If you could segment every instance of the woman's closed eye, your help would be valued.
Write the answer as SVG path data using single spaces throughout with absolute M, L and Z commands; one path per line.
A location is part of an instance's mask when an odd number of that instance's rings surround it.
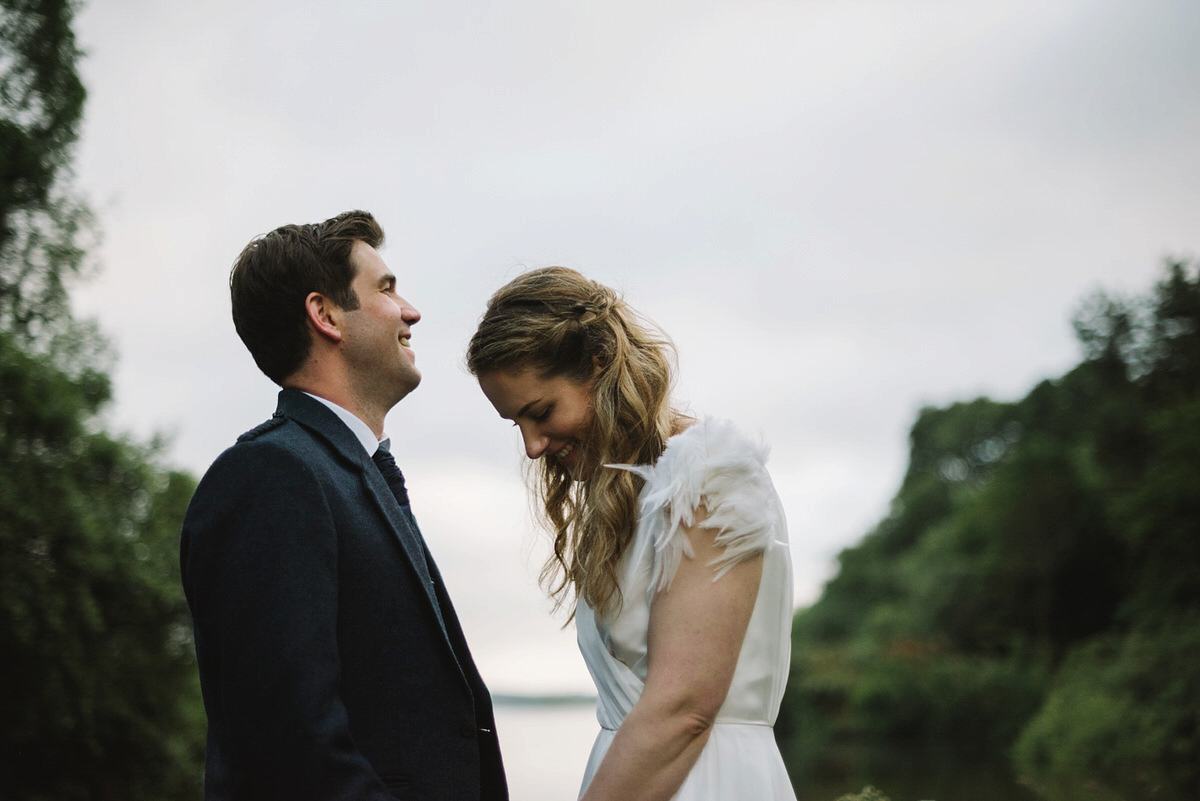
M 548 420 L 554 407 L 551 405 L 542 410 L 535 413 L 533 412 L 527 412 L 526 417 L 533 422 L 542 423 Z M 515 427 L 519 426 L 519 422 L 515 420 L 511 423 Z

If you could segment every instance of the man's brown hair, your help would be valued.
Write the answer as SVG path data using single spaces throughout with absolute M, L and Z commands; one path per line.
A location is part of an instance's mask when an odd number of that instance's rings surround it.
M 251 241 L 236 260 L 230 274 L 232 313 L 236 330 L 260 369 L 273 381 L 280 385 L 303 364 L 311 349 L 311 339 L 307 324 L 306 297 L 316 291 L 344 309 L 356 309 L 360 303 L 351 286 L 356 270 L 351 263 L 351 250 L 356 240 L 378 249 L 384 242 L 384 232 L 370 212 L 356 210 L 345 212 L 318 224 L 284 225 Z

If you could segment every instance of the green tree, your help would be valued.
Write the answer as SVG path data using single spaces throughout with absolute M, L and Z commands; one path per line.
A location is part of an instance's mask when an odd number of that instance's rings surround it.
M 71 160 L 86 94 L 75 67 L 80 54 L 71 27 L 77 3 L 67 0 L 0 0 L 0 329 L 29 340 L 45 337 L 49 330 L 72 324 L 67 306 L 67 283 L 82 270 L 91 218 L 86 205 L 70 188 Z
M 1015 754 L 1017 767 L 1047 788 L 1077 770 L 1118 788 L 1163 786 L 1162 798 L 1200 794 L 1200 653 L 1194 633 L 1200 606 L 1200 265 L 1172 261 L 1151 294 L 1130 299 L 1098 294 L 1087 300 L 1074 320 L 1085 358 L 1060 378 L 1042 382 L 1016 403 L 976 400 L 921 412 L 911 431 L 909 469 L 888 515 L 862 542 L 839 555 L 839 570 L 815 605 L 799 613 L 793 625 L 795 662 L 778 729 L 793 767 L 818 770 L 871 761 L 870 749 L 893 754 L 915 746 L 966 756 Z
M 198 796 L 204 727 L 186 609 L 177 577 L 178 526 L 195 484 L 190 476 L 160 466 L 160 448 L 104 431 L 98 416 L 111 397 L 107 346 L 92 327 L 71 317 L 68 289 L 85 270 L 92 229 L 87 206 L 72 189 L 70 163 L 85 94 L 75 67 L 79 54 L 71 28 L 76 3 L 59 0 L 0 0 L 0 600 L 0 752 L 0 784 L 4 797 L 28 799 L 184 799 Z
M 74 377 L 15 347 L 9 336 L 0 334 L 0 472 L 0 653 L 0 708 L 2 712 L 0 780 L 6 796 L 35 799 L 160 799 L 196 797 L 203 717 L 198 699 L 188 617 L 177 577 L 178 525 L 195 484 L 189 476 L 155 467 L 155 451 L 95 430 L 95 415 L 109 397 L 108 381 L 101 373 Z

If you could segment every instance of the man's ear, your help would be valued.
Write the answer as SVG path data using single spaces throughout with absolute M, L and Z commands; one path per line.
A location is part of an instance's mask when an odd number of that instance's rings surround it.
M 340 342 L 343 336 L 341 326 L 341 308 L 327 297 L 317 292 L 310 292 L 305 301 L 306 315 L 310 324 L 319 335 L 336 342 Z

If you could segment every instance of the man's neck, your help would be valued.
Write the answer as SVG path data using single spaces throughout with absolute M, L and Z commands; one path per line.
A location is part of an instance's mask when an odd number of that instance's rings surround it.
M 388 409 L 380 409 L 375 405 L 361 401 L 351 393 L 320 382 L 305 381 L 303 376 L 295 376 L 282 384 L 286 388 L 296 389 L 326 400 L 339 406 L 365 423 L 379 440 L 384 436 L 384 423 Z
M 367 454 L 373 456 L 384 440 L 372 431 L 366 423 L 354 414 L 337 404 L 324 398 L 305 392 L 304 394 L 326 407 L 340 419 L 360 443 Z

